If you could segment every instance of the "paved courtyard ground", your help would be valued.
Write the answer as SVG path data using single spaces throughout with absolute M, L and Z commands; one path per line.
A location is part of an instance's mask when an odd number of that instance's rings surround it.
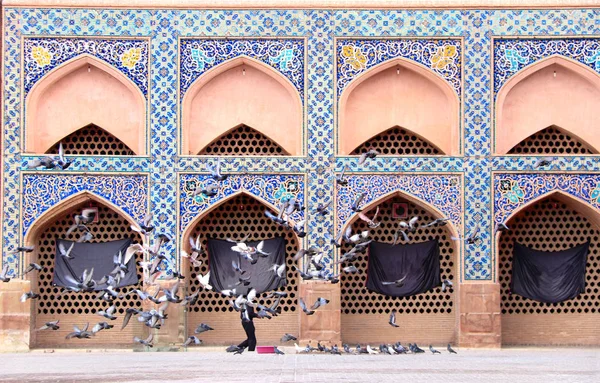
M 25 354 L 0 354 L 0 382 L 7 382 L 260 382 L 367 382 L 371 383 L 414 382 L 497 382 L 510 383 L 533 382 L 600 382 L 600 349 L 546 349 L 460 350 L 458 355 L 388 355 L 359 356 L 349 355 L 340 356 L 328 355 L 295 355 L 291 349 L 283 349 L 290 352 L 283 356 L 254 354 L 232 355 L 212 348 L 187 352 L 144 352 L 58 351 L 51 353 L 36 351 Z

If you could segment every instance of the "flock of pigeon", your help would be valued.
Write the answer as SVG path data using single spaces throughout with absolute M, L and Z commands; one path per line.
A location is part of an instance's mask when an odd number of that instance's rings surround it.
M 169 277 L 178 281 L 169 289 L 158 287 L 157 279 L 163 274 L 164 266 L 170 263 L 170 258 L 161 252 L 161 247 L 171 239 L 163 234 L 158 234 L 150 247 L 150 236 L 154 229 L 151 223 L 153 215 L 149 214 L 137 225 L 131 225 L 131 229 L 140 234 L 143 239 L 142 244 L 133 244 L 122 254 L 115 255 L 113 260 L 114 268 L 109 274 L 94 280 L 94 268 L 83 272 L 80 278 L 66 277 L 71 286 L 64 288 L 64 292 L 97 292 L 97 300 L 103 300 L 111 304 L 107 309 L 96 311 L 97 315 L 109 321 L 101 321 L 89 329 L 89 322 L 81 329 L 77 326 L 65 338 L 89 339 L 99 332 L 112 329 L 111 322 L 117 319 L 114 301 L 135 293 L 141 301 L 149 301 L 160 307 L 146 311 L 127 307 L 120 330 L 125 328 L 133 316 L 150 329 L 159 329 L 168 317 L 166 310 L 170 304 L 193 305 L 198 299 L 198 292 L 187 296 L 179 296 L 180 281 L 185 277 L 176 271 Z M 219 293 L 232 298 L 229 303 L 235 310 L 242 313 L 243 320 L 250 321 L 248 307 L 258 308 L 257 318 L 272 318 L 280 313 L 279 300 L 287 296 L 287 292 L 271 292 L 266 298 L 277 298 L 270 308 L 259 304 L 257 291 L 252 287 L 241 266 L 241 258 L 248 260 L 251 265 L 257 264 L 259 258 L 270 256 L 263 248 L 263 241 L 255 246 L 248 246 L 247 237 L 241 241 L 230 240 L 234 245 L 230 248 L 239 254 L 240 262 L 232 261 L 232 267 L 239 275 L 239 282 Z M 334 238 L 330 236 L 330 244 L 339 249 L 345 242 L 353 246 L 351 250 L 341 255 L 337 263 L 344 265 L 341 269 L 344 273 L 355 273 L 359 270 L 350 263 L 366 251 L 370 242 L 368 230 L 356 233 L 349 227 Z M 328 275 L 323 259 L 325 252 L 314 247 L 298 250 L 293 260 L 307 259 L 302 269 L 293 267 L 304 280 L 319 279 L 338 284 L 340 275 Z M 295 211 L 304 209 L 300 201 L 292 198 L 280 201 L 277 214 L 266 211 L 266 216 L 281 226 L 293 230 L 300 237 L 306 236 L 305 221 L 293 222 L 290 218 Z M 130 260 L 140 253 L 145 261 L 137 262 L 143 271 L 145 291 L 134 289 L 124 294 L 117 291 L 120 282 L 127 273 L 134 272 L 127 267 Z M 343 345 L 343 353 L 392 354 L 417 353 L 425 352 L 415 344 L 409 344 L 408 349 L 398 342 L 394 345 L 381 345 L 378 351 L 369 346 L 362 348 L 359 344 L 353 352 L 347 345 Z M 66 233 L 82 232 L 77 242 L 86 242 L 94 238 L 87 225 L 94 221 L 95 209 L 83 209 L 81 213 L 74 216 L 74 223 Z M 409 242 L 408 233 L 413 233 L 420 227 L 438 227 L 446 225 L 448 218 L 440 218 L 422 226 L 418 225 L 419 216 L 406 221 L 400 221 L 394 236 L 394 246 L 402 236 L 402 240 Z M 50 155 L 29 161 L 28 168 L 67 169 L 71 163 L 65 158 L 61 142 L 58 155 Z M 196 195 L 216 196 L 220 183 L 228 177 L 221 173 L 221 162 L 218 158 L 216 164 L 206 166 L 215 182 L 207 186 L 200 186 L 192 193 Z M 198 267 L 203 263 L 199 258 L 205 252 L 199 238 L 190 238 L 190 253 L 182 250 L 180 255 L 190 260 L 191 266 Z M 380 224 L 377 220 L 379 208 L 371 218 L 363 213 L 361 205 L 366 193 L 360 193 L 350 207 L 369 228 L 376 228 Z M 320 297 L 309 307 L 300 297 L 297 301 L 304 314 L 311 315 L 330 302 Z M 214 329 L 202 322 L 182 345 L 186 347 L 203 343 L 196 335 Z M 316 349 L 308 345 L 303 349 L 295 344 L 297 352 L 319 351 L 341 354 L 336 344 L 329 350 L 319 344 Z M 476 226 L 466 238 L 453 237 L 453 240 L 463 240 L 469 244 L 477 243 L 480 226 Z M 211 290 L 210 271 L 205 275 L 198 274 L 197 279 L 205 290 Z M 68 262 L 74 258 L 72 251 L 74 243 L 67 249 L 61 244 L 59 248 L 60 255 Z M 54 331 L 60 329 L 59 320 L 46 322 L 38 331 Z M 374 159 L 379 153 L 375 150 L 369 150 L 360 156 L 358 163 L 362 165 L 369 159 Z M 286 264 L 272 265 L 272 271 L 280 278 L 286 278 Z M 336 183 L 343 188 L 348 184 L 345 174 L 348 169 L 347 165 L 336 178 Z M 144 339 L 134 337 L 133 342 L 153 348 L 153 334 Z M 327 215 L 332 201 L 316 206 L 315 214 Z M 43 269 L 38 263 L 31 262 L 20 277 Z M 13 276 L 8 276 L 8 264 L 0 272 L 0 282 L 8 282 Z M 21 296 L 21 302 L 41 297 L 36 292 L 30 291 Z M 33 251 L 34 247 L 16 247 L 9 255 Z M 396 280 L 382 283 L 402 287 L 406 276 Z M 542 158 L 536 163 L 536 167 L 550 165 L 552 158 Z M 226 350 L 237 354 L 244 352 L 238 346 L 231 346 Z M 388 323 L 397 328 L 395 312 L 392 312 Z M 443 291 L 453 283 L 446 279 L 442 284 Z M 297 339 L 286 333 L 281 342 Z M 505 223 L 497 226 L 498 231 L 509 230 Z M 430 351 L 435 354 L 440 352 L 430 347 Z M 447 350 L 455 354 L 449 344 Z M 276 348 L 276 353 L 283 353 Z

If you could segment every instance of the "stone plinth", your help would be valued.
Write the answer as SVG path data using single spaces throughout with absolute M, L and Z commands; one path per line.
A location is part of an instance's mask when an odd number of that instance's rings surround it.
M 460 314 L 459 333 L 459 345 L 462 347 L 497 348 L 501 347 L 501 319 L 500 296 L 500 285 L 492 283 L 469 283 L 460 285 L 459 310 Z
M 26 280 L 13 280 L 7 283 L 0 283 L 0 352 L 21 352 L 29 350 L 30 336 L 31 330 L 30 326 L 31 314 L 31 301 L 29 300 L 24 303 L 20 302 L 20 296 L 30 290 L 30 281 Z
M 153 341 L 154 346 L 153 350 L 168 350 L 177 348 L 184 342 L 183 335 L 183 329 L 184 309 L 180 304 L 170 303 L 166 311 L 167 317 L 160 329 L 156 330 L 144 326 L 145 330 L 144 337 L 147 337 L 151 331 L 154 336 Z M 154 292 L 156 288 L 170 289 L 178 282 L 174 280 L 157 280 L 158 286 L 150 287 L 149 291 Z M 144 301 L 143 308 L 146 312 L 153 308 L 157 310 L 163 305 L 161 304 L 157 305 L 149 301 Z M 184 297 L 185 291 L 184 287 L 185 283 L 181 280 L 179 290 L 177 294 L 180 298 Z M 159 296 L 164 295 L 161 292 Z
M 309 342 L 314 346 L 319 342 L 332 345 L 334 344 L 341 345 L 341 319 L 340 296 L 340 285 L 322 281 L 304 281 L 300 283 L 299 297 L 302 297 L 308 307 L 312 306 L 317 299 L 320 297 L 330 300 L 329 304 L 316 310 L 315 314 L 311 315 L 306 315 L 300 309 L 300 326 L 299 343 L 304 345 Z

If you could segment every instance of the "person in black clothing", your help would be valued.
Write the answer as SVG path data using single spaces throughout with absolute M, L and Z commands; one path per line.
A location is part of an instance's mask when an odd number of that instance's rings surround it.
M 242 310 L 240 316 L 242 321 L 242 325 L 244 329 L 247 336 L 247 339 L 238 345 L 238 347 L 243 348 L 248 347 L 248 351 L 255 351 L 257 341 L 255 334 L 255 327 L 253 323 L 253 319 L 257 317 L 254 310 L 251 306 L 247 306 L 247 312 L 249 320 L 244 319 L 244 313 Z

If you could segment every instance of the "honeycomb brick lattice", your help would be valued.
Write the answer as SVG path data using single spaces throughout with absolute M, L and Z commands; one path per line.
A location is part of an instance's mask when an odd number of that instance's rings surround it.
M 366 289 L 368 261 L 368 251 L 367 254 L 361 255 L 354 261 L 343 265 L 353 264 L 359 271 L 353 274 L 342 273 L 341 282 L 341 306 L 342 314 L 388 314 L 395 310 L 400 314 L 421 314 L 452 313 L 454 304 L 452 289 L 448 289 L 444 292 L 439 288 L 424 293 L 409 297 L 390 297 Z M 369 229 L 364 221 L 360 220 L 355 221 L 352 225 L 353 232 L 369 230 L 371 239 L 380 242 L 393 243 L 398 220 L 392 218 L 392 208 L 394 203 L 403 202 L 408 202 L 408 217 L 419 215 L 419 224 L 424 224 L 432 221 L 436 218 L 424 209 L 399 197 L 393 197 L 381 203 L 379 216 L 380 226 L 374 229 Z M 417 243 L 437 239 L 439 243 L 441 276 L 442 280 L 448 279 L 454 282 L 455 264 L 455 251 L 451 241 L 449 231 L 444 227 L 430 227 L 428 228 L 419 228 L 416 232 L 407 234 L 411 243 Z M 352 246 L 345 244 L 342 248 L 342 253 L 350 250 Z M 370 217 L 375 213 L 375 207 L 365 214 Z M 399 245 L 406 243 L 400 240 Z
M 208 238 L 226 239 L 231 238 L 236 239 L 249 235 L 248 241 L 267 239 L 279 236 L 284 236 L 286 240 L 287 285 L 277 291 L 287 291 L 288 297 L 281 299 L 279 306 L 283 313 L 296 312 L 297 294 L 299 280 L 296 272 L 291 269 L 294 264 L 293 257 L 299 249 L 298 241 L 293 231 L 285 229 L 268 219 L 265 215 L 265 205 L 248 195 L 239 195 L 221 204 L 197 223 L 191 234 L 195 239 L 199 234 L 204 248 L 206 248 Z M 189 280 L 190 285 L 188 295 L 199 291 L 199 298 L 195 306 L 190 306 L 189 310 L 192 315 L 197 313 L 234 312 L 233 308 L 228 304 L 229 298 L 217 292 L 204 290 L 200 285 L 196 277 L 200 274 L 205 275 L 209 270 L 208 255 L 206 253 L 197 259 L 203 260 L 200 267 L 191 266 Z M 258 299 L 259 303 L 269 307 L 275 299 Z M 239 322 L 239 315 L 232 315 L 232 320 Z M 189 242 L 185 238 L 184 243 Z
M 444 154 L 437 148 L 422 138 L 409 131 L 398 126 L 395 126 L 371 138 L 360 145 L 349 154 L 352 155 L 359 155 L 371 149 L 376 149 L 383 155 L 414 155 L 418 156 L 439 155 Z
M 572 137 L 567 133 L 554 126 L 550 126 L 530 136 L 522 141 L 511 149 L 507 154 L 527 154 L 550 155 L 554 154 L 561 155 L 583 155 L 598 154 L 593 150 L 583 143 Z
M 241 125 L 224 134 L 202 149 L 197 155 L 241 156 L 242 155 L 267 156 L 285 156 L 290 154 L 275 142 L 260 132 L 246 125 Z
M 62 142 L 64 153 L 68 155 L 94 155 L 127 156 L 136 155 L 133 151 L 119 139 L 105 130 L 92 124 L 79 129 L 62 139 L 48 150 L 46 154 L 58 154 L 60 141 Z
M 503 314 L 559 314 L 571 313 L 575 314 L 596 313 L 600 312 L 600 246 L 599 242 L 600 231 L 591 224 L 586 218 L 569 207 L 564 203 L 551 198 L 546 198 L 519 213 L 508 222 L 509 231 L 502 233 L 499 242 L 499 280 L 501 287 L 501 306 Z M 590 244 L 586 270 L 586 291 L 573 299 L 558 303 L 548 303 L 538 302 L 515 294 L 511 294 L 510 287 L 512 268 L 512 256 L 515 241 L 534 249 L 544 251 L 561 251 L 583 243 L 589 240 Z
M 37 259 L 43 270 L 38 273 L 38 291 L 41 296 L 36 302 L 36 313 L 54 315 L 58 319 L 65 315 L 75 316 L 85 314 L 93 314 L 97 311 L 109 307 L 108 302 L 96 299 L 97 293 L 74 292 L 62 293 L 63 288 L 53 286 L 52 282 L 54 270 L 54 261 L 56 249 L 56 238 L 76 241 L 81 233 L 76 231 L 68 235 L 65 234 L 73 221 L 73 215 L 79 213 L 82 208 L 76 208 L 56 219 L 53 224 L 46 228 L 40 235 L 37 241 Z M 98 205 L 98 223 L 87 225 L 94 237 L 90 242 L 104 242 L 123 239 L 130 237 L 137 243 L 141 243 L 139 236 L 130 230 L 129 222 L 107 207 Z M 134 293 L 124 298 L 115 300 L 116 311 L 119 315 L 125 313 L 125 309 L 129 307 L 142 308 L 142 303 Z M 139 281 L 137 286 L 128 286 L 127 290 L 134 288 L 142 289 L 142 270 L 138 265 L 137 272 Z M 142 261 L 142 255 L 136 255 L 136 262 Z M 117 289 L 121 294 L 123 289 Z M 101 276 L 95 276 L 96 280 Z

